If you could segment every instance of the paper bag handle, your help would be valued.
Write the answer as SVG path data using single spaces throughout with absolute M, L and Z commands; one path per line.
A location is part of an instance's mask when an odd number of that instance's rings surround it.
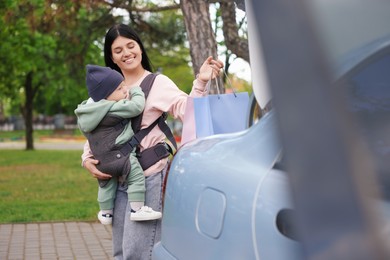
M 235 97 L 237 97 L 236 92 L 236 91 L 233 87 L 233 85 L 230 80 L 228 76 L 225 71 L 224 69 L 223 71 L 224 75 L 225 75 L 228 82 L 227 86 L 230 85 L 230 89 L 231 87 L 233 93 Z M 212 80 L 213 71 L 210 75 L 210 78 L 206 86 L 207 92 L 209 93 L 211 82 L 213 79 Z M 219 98 L 220 92 L 219 84 L 217 78 L 214 78 L 216 82 L 217 94 Z

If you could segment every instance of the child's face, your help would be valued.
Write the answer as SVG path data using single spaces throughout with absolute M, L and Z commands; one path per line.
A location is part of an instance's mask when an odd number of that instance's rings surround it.
M 127 99 L 128 97 L 128 89 L 124 84 L 124 82 L 121 82 L 119 85 L 106 99 L 110 101 L 118 101 L 122 99 Z

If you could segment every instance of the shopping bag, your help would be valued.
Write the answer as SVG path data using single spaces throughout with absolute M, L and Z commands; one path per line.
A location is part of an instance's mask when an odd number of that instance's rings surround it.
M 234 93 L 224 94 L 220 94 L 218 83 L 217 86 L 218 94 L 201 97 L 188 97 L 186 108 L 183 120 L 183 125 L 181 143 L 182 145 L 199 137 L 204 137 L 216 134 L 229 133 L 240 131 L 245 129 L 247 125 L 246 117 L 248 113 L 249 103 L 249 96 L 248 92 L 242 92 L 238 93 L 233 89 L 231 83 L 230 85 Z M 211 87 L 211 78 L 208 84 L 208 91 Z
M 193 99 L 193 105 L 195 121 L 196 137 L 203 137 L 218 134 L 238 132 L 246 129 L 246 119 L 249 103 L 249 96 L 247 92 L 241 92 L 239 93 L 219 94 L 202 97 Z
M 193 98 L 188 96 L 187 100 L 186 107 L 183 120 L 182 134 L 181 137 L 181 145 L 182 145 L 192 140 L 196 139 L 195 118 L 194 113 Z

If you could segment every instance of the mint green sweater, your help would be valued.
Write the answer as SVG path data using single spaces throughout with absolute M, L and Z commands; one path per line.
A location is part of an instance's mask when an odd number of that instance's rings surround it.
M 118 101 L 110 101 L 103 99 L 97 102 L 94 102 L 90 100 L 86 100 L 79 104 L 75 111 L 74 111 L 77 117 L 79 129 L 85 134 L 90 132 L 94 130 L 99 124 L 104 117 L 109 113 L 115 115 L 125 118 L 132 118 L 139 115 L 143 111 L 145 104 L 145 99 L 143 91 L 140 87 L 136 86 L 131 88 L 129 92 L 131 97 L 130 100 L 126 99 Z M 117 138 L 115 144 L 122 144 L 129 140 L 134 134 L 130 124 L 127 124 L 124 129 L 124 130 Z

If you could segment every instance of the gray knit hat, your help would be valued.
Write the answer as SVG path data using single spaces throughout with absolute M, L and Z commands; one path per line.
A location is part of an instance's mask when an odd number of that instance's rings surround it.
M 92 65 L 88 64 L 86 67 L 87 71 L 86 76 L 86 83 L 88 91 L 89 96 L 96 102 L 100 100 L 108 97 L 119 85 L 124 79 L 122 75 L 118 72 L 108 67 L 104 67 L 96 65 Z

